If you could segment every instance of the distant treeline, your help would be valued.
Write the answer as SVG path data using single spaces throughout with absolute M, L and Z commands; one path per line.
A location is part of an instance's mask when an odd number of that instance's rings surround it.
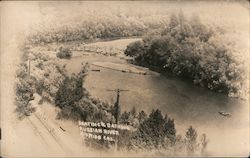
M 131 43 L 127 48 L 125 52 L 126 55 L 134 57 L 136 63 L 140 65 L 158 67 L 159 70 L 169 72 L 175 75 L 192 81 L 196 84 L 214 91 L 224 93 L 233 96 L 239 96 L 243 87 L 242 77 L 243 73 L 242 65 L 241 64 L 234 55 L 234 51 L 232 43 L 227 43 L 225 39 L 223 39 L 222 32 L 207 26 L 202 23 L 198 16 L 194 16 L 189 19 L 186 18 L 182 12 L 178 14 L 172 14 L 169 22 L 166 26 L 166 28 L 144 37 L 142 41 Z
M 31 34 L 27 38 L 30 43 L 36 44 L 56 42 L 62 42 L 84 40 L 107 39 L 112 39 L 116 38 L 138 36 L 142 36 L 151 31 L 164 27 L 168 20 L 167 15 L 162 16 L 157 17 L 157 15 L 153 15 L 149 17 L 148 16 L 144 17 L 131 15 L 122 16 L 117 13 L 106 15 L 100 15 L 98 16 L 90 14 L 88 18 L 79 19 L 82 21 L 75 21 L 75 22 L 57 26 L 52 26 L 48 28 L 35 31 Z

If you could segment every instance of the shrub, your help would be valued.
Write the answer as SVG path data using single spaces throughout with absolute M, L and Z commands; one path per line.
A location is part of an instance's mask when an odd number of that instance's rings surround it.
M 127 47 L 124 53 L 128 56 L 134 57 L 140 54 L 143 50 L 143 42 L 141 41 L 135 41 L 137 42 L 130 43 Z
M 59 51 L 56 55 L 58 58 L 63 59 L 70 59 L 72 57 L 72 53 L 70 49 L 68 48 L 61 47 L 60 46 Z

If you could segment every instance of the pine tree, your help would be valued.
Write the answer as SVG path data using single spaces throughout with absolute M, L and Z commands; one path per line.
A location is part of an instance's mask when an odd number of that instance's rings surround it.
M 171 144 L 169 145 L 174 145 L 176 138 L 176 131 L 174 121 L 174 119 L 169 118 L 166 114 L 164 120 L 165 121 L 164 124 L 164 133 L 167 139 L 169 139 Z
M 119 123 L 129 125 L 129 123 L 130 113 L 126 111 L 124 111 L 119 118 Z
M 163 130 L 164 120 L 160 110 L 156 109 L 158 110 L 152 110 L 151 114 L 150 114 L 148 119 L 147 119 L 143 122 L 139 126 L 134 138 L 135 139 L 139 139 L 137 140 L 136 140 L 137 146 L 141 146 L 148 149 L 160 148 L 162 145 L 164 141 L 164 135 Z
M 138 116 L 138 120 L 140 124 L 147 119 L 147 114 L 142 110 L 143 111 L 139 112 Z
M 187 153 L 190 155 L 194 154 L 195 151 L 197 147 L 197 133 L 195 129 L 191 126 L 190 126 L 187 131 L 185 137 L 186 135 L 186 145 Z

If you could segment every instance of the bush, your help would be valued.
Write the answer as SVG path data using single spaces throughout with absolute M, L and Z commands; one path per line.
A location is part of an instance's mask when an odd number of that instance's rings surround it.
M 58 58 L 63 59 L 70 59 L 72 57 L 72 53 L 70 49 L 68 48 L 61 47 L 60 46 L 59 51 L 56 55 Z
M 130 43 L 127 47 L 124 53 L 128 56 L 134 57 L 140 54 L 141 54 L 141 53 L 143 50 L 143 42 L 141 41 L 135 41 L 137 42 Z

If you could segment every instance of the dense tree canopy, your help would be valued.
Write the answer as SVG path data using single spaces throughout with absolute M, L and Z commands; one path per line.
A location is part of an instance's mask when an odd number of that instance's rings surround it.
M 160 110 L 158 108 L 157 110 L 153 110 L 150 114 L 148 118 L 144 118 L 145 120 L 141 122 L 134 136 L 133 137 L 133 145 L 139 148 L 143 148 L 152 149 L 159 148 L 159 149 L 167 145 L 174 144 L 176 131 L 173 120 L 167 117 L 163 118 L 163 117 Z M 165 142 L 166 138 L 167 139 L 171 140 L 170 141 Z M 140 115 L 144 115 L 142 111 Z
M 209 27 L 205 26 L 197 16 L 193 16 L 191 19 L 187 19 L 181 11 L 178 15 L 173 14 L 170 18 L 170 22 L 168 23 L 167 27 L 162 30 L 161 33 L 155 33 L 144 37 L 143 42 L 135 42 L 130 44 L 125 51 L 126 55 L 134 57 L 136 62 L 141 65 L 158 67 L 159 70 L 170 72 L 175 75 L 190 80 L 194 83 L 211 90 L 224 93 L 230 95 L 239 96 L 240 91 L 242 88 L 242 80 L 243 70 L 240 64 L 232 54 L 232 50 L 230 45 L 222 40 L 219 40 L 222 35 Z

